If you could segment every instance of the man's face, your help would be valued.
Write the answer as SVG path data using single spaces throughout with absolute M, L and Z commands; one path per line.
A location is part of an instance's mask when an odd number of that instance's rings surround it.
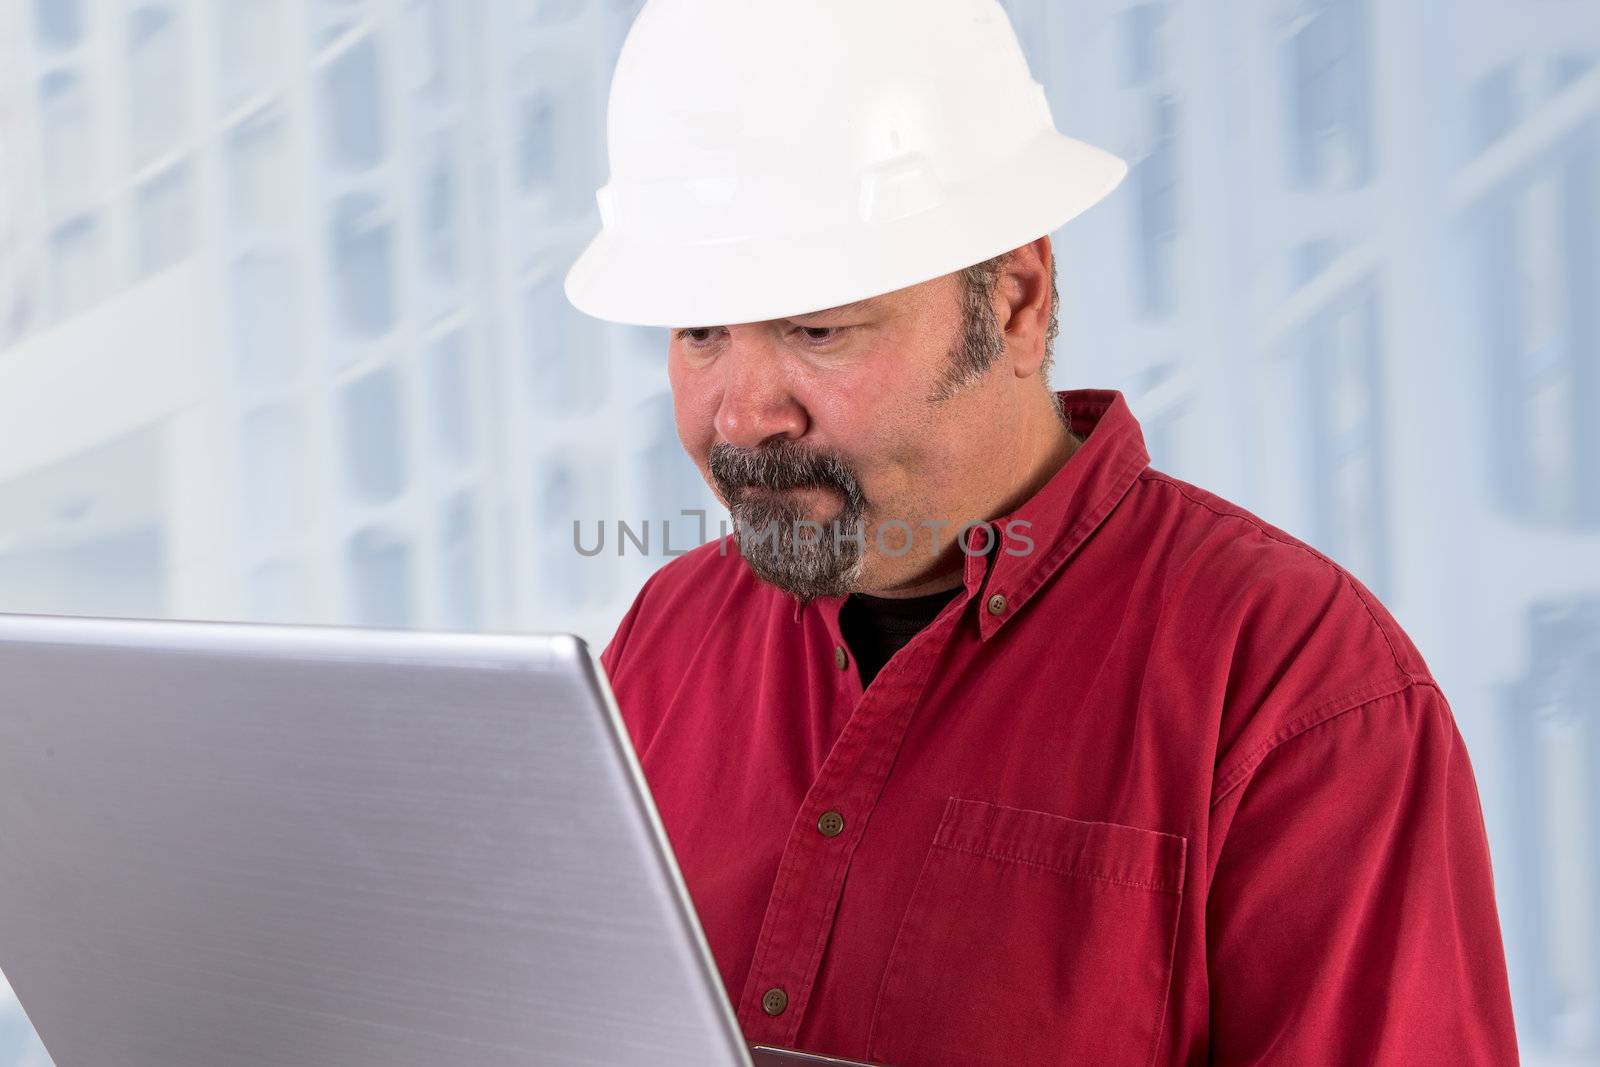
M 964 315 L 960 277 L 952 274 L 845 308 L 759 323 L 672 330 L 668 362 L 678 432 L 684 447 L 734 519 L 742 553 L 760 578 L 803 599 L 859 591 L 911 590 L 952 566 L 960 524 L 980 515 L 1006 473 L 1019 383 L 1004 359 L 993 359 L 985 372 L 952 382 L 954 361 L 985 346 L 996 355 L 1003 346 L 992 315 Z

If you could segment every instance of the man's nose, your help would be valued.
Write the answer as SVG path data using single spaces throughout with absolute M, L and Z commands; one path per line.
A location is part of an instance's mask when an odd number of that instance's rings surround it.
M 781 352 L 772 343 L 760 338 L 734 336 L 719 360 L 719 369 L 723 375 L 721 394 L 715 425 L 722 440 L 738 448 L 755 449 L 774 437 L 800 438 L 807 431 L 806 411 L 789 388 Z

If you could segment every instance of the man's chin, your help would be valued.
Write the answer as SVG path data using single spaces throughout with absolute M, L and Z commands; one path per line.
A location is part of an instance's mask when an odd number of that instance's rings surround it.
M 845 595 L 859 588 L 863 562 L 854 552 L 841 554 L 828 547 L 820 551 L 790 542 L 775 546 L 768 540 L 753 536 L 739 539 L 740 553 L 760 580 L 804 601 L 820 597 Z
M 860 581 L 849 573 L 819 575 L 809 571 L 797 573 L 792 569 L 781 565 L 774 567 L 771 560 L 753 560 L 747 555 L 747 559 L 758 580 L 790 596 L 802 601 L 809 601 L 823 597 L 845 596 L 860 588 Z

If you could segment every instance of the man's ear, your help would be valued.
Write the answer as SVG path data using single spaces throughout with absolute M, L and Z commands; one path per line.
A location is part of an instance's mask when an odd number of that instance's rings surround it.
M 1016 378 L 1025 379 L 1037 376 L 1044 362 L 1050 314 L 1053 264 L 1053 245 L 1047 235 L 1010 252 L 1003 264 L 996 288 L 997 303 L 1008 355 Z

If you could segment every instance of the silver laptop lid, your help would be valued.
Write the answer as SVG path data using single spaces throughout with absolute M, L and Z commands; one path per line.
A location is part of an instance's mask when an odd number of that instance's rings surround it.
M 585 644 L 571 636 L 493 636 L 261 625 L 0 615 L 0 964 L 59 1067 L 213 1067 L 221 1063 L 425 1067 L 443 1063 L 743 1066 L 751 1063 L 605 681 Z

